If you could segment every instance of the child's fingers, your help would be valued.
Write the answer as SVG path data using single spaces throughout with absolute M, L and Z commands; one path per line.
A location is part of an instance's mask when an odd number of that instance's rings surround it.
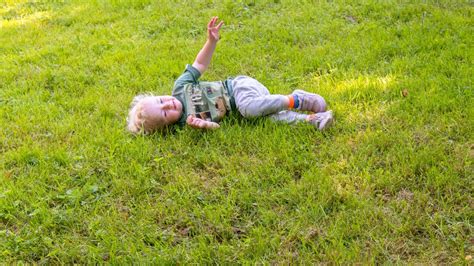
M 217 26 L 218 31 L 222 26 L 224 23 L 224 21 L 221 21 Z
M 186 122 L 188 123 L 186 124 L 192 125 L 194 121 L 194 117 L 191 115 L 190 114 L 187 118 Z
M 220 127 L 221 126 L 217 123 L 213 122 L 207 122 L 206 120 L 207 125 L 206 128 L 211 129 L 215 129 Z
M 200 121 L 194 120 L 192 122 L 188 123 L 188 125 L 194 128 L 201 128 L 200 123 Z
M 209 28 L 212 27 L 214 19 L 214 17 L 212 18 L 211 19 L 208 23 L 207 27 Z
M 205 121 L 201 119 L 193 117 L 195 116 L 189 115 L 187 119 L 187 124 L 192 127 L 195 128 L 205 128 L 206 126 L 206 121 Z
M 215 15 L 214 17 L 212 17 L 208 24 L 208 28 L 211 27 L 213 27 L 217 18 Z

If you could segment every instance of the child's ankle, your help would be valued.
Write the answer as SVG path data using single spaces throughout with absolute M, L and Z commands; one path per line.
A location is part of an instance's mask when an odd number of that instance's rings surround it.
M 294 94 L 291 94 L 287 96 L 289 101 L 288 108 L 289 109 L 295 109 L 299 107 L 300 102 L 298 96 Z

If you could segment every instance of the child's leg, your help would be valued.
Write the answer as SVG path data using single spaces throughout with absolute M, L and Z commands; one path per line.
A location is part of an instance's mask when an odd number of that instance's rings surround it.
M 247 118 L 263 116 L 276 113 L 280 111 L 288 109 L 289 101 L 288 97 L 284 95 L 271 95 L 266 87 L 256 80 L 246 76 L 238 76 L 233 81 L 233 88 L 235 101 L 237 108 L 242 115 Z
M 320 130 L 323 130 L 327 128 L 332 124 L 333 120 L 333 116 L 332 111 L 321 112 L 314 114 L 304 114 L 296 112 L 290 111 L 281 111 L 268 117 L 275 121 L 279 121 L 290 124 L 295 124 L 301 122 L 306 122 L 311 124 Z
M 306 121 L 307 121 L 309 115 L 305 114 L 291 111 L 284 110 L 286 111 L 281 111 L 277 113 L 273 114 L 269 116 L 272 120 L 277 121 L 278 121 L 290 124 L 295 124 L 299 122 Z
M 292 95 L 271 95 L 266 87 L 256 80 L 246 76 L 238 76 L 233 81 L 233 94 L 237 108 L 242 115 L 247 118 L 263 116 L 269 115 L 272 120 L 285 122 L 290 124 L 294 124 L 302 121 L 310 123 L 319 129 L 322 130 L 329 126 L 333 120 L 332 111 L 324 112 L 326 108 L 326 104 L 323 98 L 318 95 L 309 93 L 299 90 L 295 91 Z M 287 110 L 293 108 L 294 102 L 290 104 L 290 100 L 295 98 L 299 101 L 300 107 L 298 110 L 304 109 L 311 110 L 321 110 L 314 114 L 304 114 Z M 302 105 L 307 108 L 301 108 Z

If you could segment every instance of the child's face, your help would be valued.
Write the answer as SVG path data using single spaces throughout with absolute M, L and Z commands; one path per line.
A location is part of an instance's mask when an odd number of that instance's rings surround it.
M 182 106 L 181 102 L 174 97 L 170 96 L 151 96 L 142 100 L 143 102 L 143 110 L 147 116 L 147 120 L 154 123 L 158 123 L 164 126 L 172 124 L 177 122 L 181 116 L 182 112 Z

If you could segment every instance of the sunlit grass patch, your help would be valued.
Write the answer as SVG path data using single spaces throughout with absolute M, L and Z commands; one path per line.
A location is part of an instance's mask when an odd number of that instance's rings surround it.
M 46 8 L 46 4 L 39 3 L 33 3 L 25 1 L 25 2 L 10 6 L 11 5 L 6 5 L 0 6 L 0 28 L 4 29 L 15 28 L 20 26 L 24 26 L 31 25 L 36 26 L 51 18 L 51 12 Z
M 32 24 L 34 25 L 39 23 L 43 20 L 50 18 L 50 13 L 48 12 L 36 12 L 36 13 L 29 15 L 17 17 L 15 16 L 14 18 L 6 19 L 0 21 L 0 28 L 8 28 L 12 27 L 28 25 L 28 24 Z

